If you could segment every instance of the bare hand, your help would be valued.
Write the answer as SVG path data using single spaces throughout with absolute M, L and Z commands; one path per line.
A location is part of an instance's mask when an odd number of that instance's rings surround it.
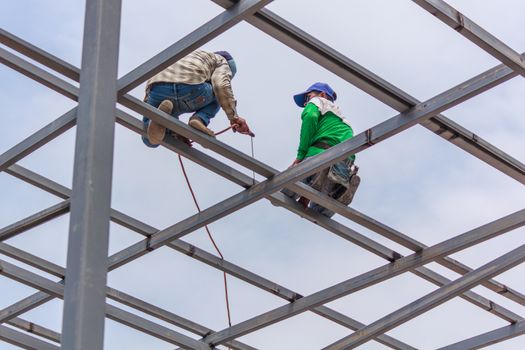
M 287 168 L 289 169 L 295 166 L 301 162 L 301 160 L 295 159 L 294 162 Z
M 230 120 L 230 123 L 234 132 L 238 132 L 242 134 L 248 135 L 252 137 L 256 136 L 255 135 L 250 129 L 245 119 L 240 117 L 237 117 Z

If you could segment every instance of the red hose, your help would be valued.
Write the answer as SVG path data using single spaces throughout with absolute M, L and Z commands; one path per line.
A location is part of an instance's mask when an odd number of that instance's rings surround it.
M 191 194 L 194 202 L 200 214 L 201 210 L 196 198 L 195 194 L 188 177 L 183 163 L 180 153 L 178 156 L 182 171 Z M 225 272 L 223 272 L 224 285 L 226 306 L 227 312 L 228 323 L 231 328 L 231 324 L 232 326 L 231 320 L 230 307 L 228 291 L 227 276 Z M 207 225 L 204 226 L 209 238 L 218 254 L 222 260 L 225 260 L 213 237 Z M 223 130 L 215 135 L 225 132 L 230 128 Z

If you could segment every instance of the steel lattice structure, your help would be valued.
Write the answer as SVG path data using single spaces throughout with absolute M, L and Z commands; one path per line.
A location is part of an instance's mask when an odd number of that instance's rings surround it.
M 78 102 L 78 106 L 0 155 L 0 170 L 61 198 L 61 202 L 0 230 L 2 241 L 70 211 L 71 215 L 67 271 L 61 267 L 0 241 L 0 253 L 61 278 L 61 284 L 5 261 L 0 261 L 0 274 L 41 291 L 0 311 L 0 321 L 20 329 L 0 325 L 0 339 L 24 348 L 51 349 L 102 349 L 105 317 L 186 349 L 209 349 L 221 345 L 240 350 L 255 349 L 236 338 L 309 310 L 354 332 L 325 349 L 350 349 L 373 339 L 393 349 L 415 348 L 383 333 L 457 296 L 508 322 L 507 326 L 450 345 L 442 349 L 478 349 L 525 333 L 525 322 L 521 316 L 470 290 L 481 285 L 521 305 L 525 305 L 525 295 L 491 278 L 525 261 L 525 244 L 474 270 L 447 256 L 525 225 L 525 209 L 521 210 L 430 247 L 352 208 L 345 206 L 297 181 L 349 155 L 366 149 L 417 124 L 422 126 L 519 182 L 525 185 L 525 165 L 440 113 L 518 75 L 525 77 L 525 57 L 514 51 L 478 25 L 441 0 L 413 0 L 419 5 L 503 63 L 426 101 L 419 101 L 265 8 L 272 0 L 215 0 L 225 11 L 121 78 L 116 79 L 121 9 L 120 0 L 88 0 L 86 10 L 81 70 L 0 28 L 0 42 L 21 55 L 0 47 L 0 61 L 7 66 Z M 308 161 L 281 172 L 189 127 L 126 93 L 149 78 L 241 21 L 247 22 L 398 111 L 397 115 Z M 184 236 L 263 198 L 286 209 L 386 260 L 384 265 L 313 294 L 305 296 L 182 241 Z M 254 184 L 251 177 L 169 136 L 162 145 L 242 187 L 243 191 L 163 230 L 159 230 L 110 207 L 113 147 L 115 122 L 139 134 L 144 134 L 141 121 L 118 108 L 117 103 L 145 116 L 268 179 Z M 222 330 L 215 331 L 122 292 L 105 286 L 107 273 L 162 246 L 169 247 L 286 300 L 287 304 Z M 404 273 L 410 272 L 439 286 L 437 290 L 368 325 L 363 324 L 324 305 L 329 302 Z M 76 125 L 77 129 L 73 188 L 69 189 L 15 163 Z M 288 188 L 413 251 L 411 255 L 405 256 L 335 221 L 310 212 L 280 193 L 281 188 Z M 64 298 L 64 314 L 62 335 L 24 320 L 20 315 L 55 298 Z M 106 264 L 110 220 L 144 236 L 143 240 L 109 257 Z M 196 334 L 192 338 L 118 307 L 106 303 L 105 297 Z M 435 262 L 463 276 L 452 281 L 424 265 Z M 25 56 L 80 84 L 79 88 L 26 60 Z M 49 339 L 44 341 L 31 334 Z

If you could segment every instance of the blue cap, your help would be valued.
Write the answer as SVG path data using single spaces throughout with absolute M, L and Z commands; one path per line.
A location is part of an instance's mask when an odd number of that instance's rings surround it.
M 228 61 L 228 60 L 232 60 L 233 58 L 229 52 L 225 51 L 218 51 L 214 52 L 214 53 L 223 57 Z
M 232 59 L 228 60 L 227 61 L 227 62 L 229 66 L 232 73 L 232 77 L 234 77 L 237 71 L 236 62 Z
M 304 92 L 297 94 L 293 96 L 295 103 L 301 108 L 305 106 L 305 100 L 306 94 L 307 94 L 313 91 L 322 92 L 326 93 L 330 100 L 334 101 L 337 99 L 337 95 L 335 92 L 328 84 L 320 82 L 317 82 L 312 85 Z

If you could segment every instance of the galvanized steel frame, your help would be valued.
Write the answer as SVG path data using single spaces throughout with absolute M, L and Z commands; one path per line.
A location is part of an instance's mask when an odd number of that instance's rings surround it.
M 353 348 L 373 339 L 393 349 L 415 349 L 409 345 L 383 333 L 457 296 L 507 321 L 509 325 L 450 345 L 442 349 L 476 349 L 524 334 L 524 317 L 470 290 L 479 284 L 517 303 L 525 306 L 525 295 L 491 278 L 525 260 L 524 245 L 474 270 L 453 259 L 449 255 L 525 225 L 525 209 L 430 247 L 354 209 L 345 206 L 297 181 L 353 153 L 357 153 L 418 123 L 524 185 L 525 165 L 440 113 L 518 75 L 525 76 L 524 56 L 519 54 L 442 0 L 412 0 L 503 63 L 424 102 L 419 101 L 265 8 L 272 0 L 211 0 L 227 10 L 121 78 L 116 78 L 120 16 L 120 0 L 89 0 L 86 5 L 82 70 L 0 28 L 0 42 L 17 54 L 0 47 L 0 62 L 69 98 L 78 101 L 79 105 L 0 155 L 0 170 L 59 197 L 63 201 L 0 230 L 0 253 L 61 279 L 55 282 L 0 259 L 0 274 L 35 288 L 40 291 L 0 311 L 0 326 L 0 339 L 24 348 L 58 349 L 60 344 L 66 349 L 102 349 L 104 316 L 163 340 L 188 349 L 210 349 L 222 343 L 233 349 L 255 349 L 236 338 L 308 310 L 356 332 L 326 347 L 331 350 Z M 189 127 L 126 93 L 148 78 L 243 20 L 249 23 L 401 113 L 308 161 L 281 172 Z M 254 202 L 262 197 L 387 260 L 387 264 L 308 296 L 304 296 L 181 240 L 183 236 Z M 259 182 L 209 155 L 168 137 L 161 145 L 243 187 L 241 192 L 163 230 L 157 229 L 110 208 L 113 136 L 115 121 L 137 134 L 144 134 L 140 121 L 117 107 L 117 102 L 151 119 L 252 171 L 268 179 Z M 162 246 L 173 249 L 288 301 L 285 305 L 220 331 L 215 331 L 122 292 L 106 286 L 106 273 Z M 322 305 L 408 271 L 437 285 L 439 289 L 368 325 Z M 73 189 L 68 189 L 15 163 L 76 125 L 77 145 Z M 71 211 L 67 269 L 2 242 Z M 288 188 L 413 251 L 412 255 L 405 256 L 336 221 L 308 212 L 278 191 Z M 57 297 L 65 299 L 62 335 L 18 316 Z M 110 220 L 147 238 L 107 258 L 107 241 Z M 105 302 L 106 297 L 202 337 L 195 339 Z M 423 265 L 436 262 L 464 276 L 453 282 Z M 78 87 L 26 60 L 19 53 L 66 77 L 80 83 Z

